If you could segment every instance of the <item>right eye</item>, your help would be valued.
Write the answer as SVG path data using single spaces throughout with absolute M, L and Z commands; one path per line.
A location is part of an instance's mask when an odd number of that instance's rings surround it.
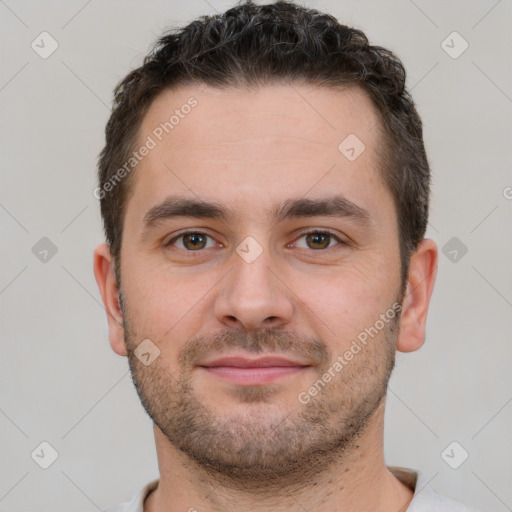
M 166 243 L 166 246 L 173 246 L 181 250 L 188 251 L 200 251 L 198 250 L 214 247 L 216 243 L 214 239 L 205 233 L 197 231 L 187 231 L 189 232 L 182 233 L 174 237 Z M 210 245 L 207 239 L 211 240 Z

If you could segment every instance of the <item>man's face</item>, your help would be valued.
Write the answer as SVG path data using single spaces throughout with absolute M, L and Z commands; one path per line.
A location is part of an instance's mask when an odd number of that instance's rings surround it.
M 380 175 L 378 118 L 369 99 L 359 90 L 336 91 L 326 88 L 298 86 L 266 86 L 257 90 L 213 89 L 197 85 L 162 93 L 152 104 L 142 123 L 137 148 L 151 137 L 157 144 L 137 166 L 133 190 L 128 199 L 124 223 L 121 262 L 125 339 L 133 378 L 145 408 L 169 442 L 204 466 L 235 478 L 273 478 L 312 466 L 320 453 L 340 454 L 361 434 L 384 397 L 394 360 L 398 316 L 391 321 L 389 311 L 400 298 L 400 265 L 397 221 L 392 198 Z M 134 349 L 147 338 L 161 354 L 147 367 L 135 356 Z M 178 109 L 182 114 L 178 123 L 159 141 L 154 131 Z M 182 200 L 215 203 L 217 210 L 187 206 L 178 217 L 170 210 Z M 345 354 L 363 334 L 359 349 L 349 360 Z M 180 110 L 191 96 L 198 102 L 194 108 Z M 269 355 L 286 361 L 264 360 Z M 222 209 L 226 216 L 211 215 Z

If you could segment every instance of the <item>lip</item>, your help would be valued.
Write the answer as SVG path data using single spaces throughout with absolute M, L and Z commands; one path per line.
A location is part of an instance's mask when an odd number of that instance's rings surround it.
M 267 356 L 254 359 L 251 359 L 243 357 L 232 356 L 230 357 L 224 357 L 200 364 L 200 366 L 209 367 L 217 367 L 222 366 L 227 367 L 250 368 L 275 367 L 308 366 L 308 365 L 295 361 L 280 357 L 271 356 Z
M 199 367 L 207 372 L 211 375 L 238 385 L 263 385 L 285 377 L 295 375 L 302 372 L 311 366 L 310 365 L 280 357 L 269 356 L 253 359 L 232 356 L 220 358 L 200 364 Z

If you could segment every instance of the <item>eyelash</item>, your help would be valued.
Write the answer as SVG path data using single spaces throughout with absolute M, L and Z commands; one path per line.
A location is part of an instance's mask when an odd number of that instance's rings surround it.
M 294 242 L 302 238 L 312 234 L 319 234 L 328 235 L 338 243 L 334 247 L 338 246 L 341 245 L 346 245 L 346 243 L 341 240 L 333 233 L 329 231 L 325 230 L 313 230 L 306 232 L 302 233 L 299 237 L 296 238 Z M 196 230 L 188 230 L 177 235 L 167 242 L 165 244 L 166 247 L 170 247 L 175 242 L 188 234 L 194 234 L 203 235 L 213 240 L 213 237 L 204 232 Z M 205 249 L 201 249 L 193 250 L 187 249 L 175 248 L 175 249 L 190 253 L 194 253 L 195 252 L 199 253 L 204 251 Z M 312 251 L 319 252 L 325 251 L 334 248 L 332 247 L 328 247 L 323 249 L 314 249 L 306 248 Z

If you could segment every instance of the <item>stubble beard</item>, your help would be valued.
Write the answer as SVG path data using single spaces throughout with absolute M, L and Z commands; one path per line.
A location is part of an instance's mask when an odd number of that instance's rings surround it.
M 279 351 L 285 354 L 299 354 L 317 362 L 318 376 L 311 383 L 316 382 L 332 365 L 335 359 L 322 341 L 313 339 L 296 338 L 278 331 L 270 330 L 252 335 L 238 332 L 229 332 L 211 339 L 201 338 L 190 339 L 179 355 L 180 373 L 173 376 L 160 357 L 146 368 L 133 353 L 141 337 L 136 335 L 126 314 L 124 320 L 126 343 L 132 378 L 143 407 L 170 444 L 211 477 L 226 486 L 245 491 L 271 490 L 303 486 L 320 473 L 327 471 L 334 464 L 340 464 L 358 449 L 357 441 L 365 431 L 380 405 L 384 403 L 388 384 L 395 362 L 395 351 L 399 314 L 373 339 L 315 396 L 305 405 L 297 400 L 287 408 L 278 402 L 278 388 L 271 385 L 265 386 L 237 388 L 232 394 L 243 405 L 239 413 L 221 417 L 210 409 L 207 402 L 201 401 L 194 390 L 190 362 L 206 349 L 237 348 L 256 353 Z

